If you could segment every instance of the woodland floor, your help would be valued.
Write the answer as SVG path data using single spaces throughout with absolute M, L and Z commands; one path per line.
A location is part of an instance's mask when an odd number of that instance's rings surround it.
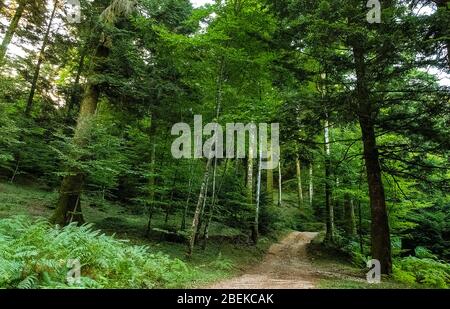
M 274 289 L 307 289 L 316 287 L 316 283 L 318 279 L 316 268 L 312 264 L 310 259 L 307 254 L 306 247 L 319 233 L 305 232 L 291 232 L 281 241 L 272 245 L 269 249 L 263 261 L 258 265 L 251 269 L 246 273 L 240 276 L 214 284 L 209 288 L 220 289 L 263 289 L 267 288 Z
M 230 241 L 239 235 L 238 230 L 216 223 L 211 226 L 211 241 L 206 251 L 198 249 L 191 259 L 186 259 L 185 254 L 186 247 L 184 243 L 179 243 L 164 241 L 159 234 L 153 234 L 148 238 L 143 236 L 147 221 L 147 217 L 138 213 L 134 214 L 118 204 L 106 202 L 100 204 L 96 198 L 85 197 L 83 207 L 87 221 L 93 223 L 95 229 L 100 229 L 107 234 L 114 234 L 117 238 L 129 240 L 132 244 L 145 245 L 156 252 L 162 252 L 173 258 L 181 259 L 196 269 L 199 277 L 186 288 L 196 288 L 201 287 L 222 289 L 227 288 L 301 288 L 306 289 L 319 288 L 411 288 L 388 278 L 383 278 L 382 283 L 375 285 L 367 283 L 364 268 L 356 267 L 350 263 L 348 257 L 343 255 L 339 250 L 326 247 L 321 243 L 322 233 L 312 232 L 282 231 L 271 237 L 262 237 L 256 247 Z M 0 219 L 15 215 L 22 215 L 42 217 L 49 217 L 53 211 L 51 207 L 56 199 L 56 193 L 31 187 L 7 184 L 0 182 Z M 289 205 L 289 195 L 285 195 L 286 207 L 280 208 L 281 215 L 285 218 L 299 216 L 298 209 Z M 154 226 L 163 228 L 164 214 L 156 213 L 154 220 Z M 181 218 L 174 213 L 168 223 L 174 226 L 179 224 Z M 305 224 L 304 229 L 315 228 Z
M 319 232 L 300 232 L 296 231 L 290 233 L 279 242 L 271 245 L 261 263 L 245 271 L 237 277 L 217 282 L 207 287 L 213 289 L 306 289 L 329 288 L 406 288 L 402 284 L 384 279 L 381 284 L 369 284 L 365 279 L 365 272 L 354 267 L 347 262 L 341 261 L 340 257 L 332 252 L 320 250 L 321 245 L 311 243 L 318 238 Z

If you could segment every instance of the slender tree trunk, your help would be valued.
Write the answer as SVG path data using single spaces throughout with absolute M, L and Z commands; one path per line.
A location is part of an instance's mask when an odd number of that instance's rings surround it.
M 246 183 L 247 195 L 247 199 L 249 204 L 253 204 L 253 160 L 254 156 L 252 147 L 249 147 L 247 162 L 247 178 Z
M 71 90 L 71 94 L 70 99 L 67 110 L 67 119 L 70 119 L 73 108 L 78 104 L 80 95 L 80 80 L 84 67 L 84 61 L 88 47 L 86 45 L 81 51 L 81 53 L 78 64 L 77 69 L 77 71 L 74 83 Z
M 156 157 L 156 144 L 154 141 L 152 147 L 150 170 L 151 176 L 150 174 L 149 181 L 149 210 L 148 208 L 149 213 L 148 222 L 146 232 L 146 236 L 148 237 L 150 233 L 151 227 L 151 223 L 153 215 L 155 203 L 155 169 L 156 163 L 155 165 Z M 153 126 L 153 122 L 151 125 Z
M 47 26 L 46 32 L 44 36 L 42 45 L 40 50 L 37 64 L 34 73 L 29 95 L 25 112 L 26 116 L 30 115 L 33 106 L 33 102 L 38 80 L 39 78 L 41 66 L 45 56 L 45 50 L 48 44 L 50 33 L 57 7 L 59 1 L 55 1 L 53 9 Z
M 336 218 L 339 214 L 340 216 L 341 222 L 344 222 L 345 210 L 343 206 L 341 209 L 340 205 L 340 201 L 337 195 L 338 194 L 332 194 L 332 200 L 334 215 L 334 220 L 336 224 Z M 336 191 L 339 190 L 340 184 L 340 182 L 339 177 L 336 177 L 334 183 L 334 187 Z
M 362 218 L 361 201 L 359 197 L 358 202 L 358 233 L 360 249 L 360 253 L 363 254 L 364 254 L 363 237 L 362 222 Z
M 213 173 L 212 190 L 211 199 L 211 203 L 209 207 L 209 211 L 208 216 L 205 223 L 205 227 L 203 235 L 204 240 L 203 243 L 203 247 L 205 247 L 205 239 L 207 231 L 209 228 L 210 218 L 212 218 L 212 215 L 214 207 L 216 195 L 216 184 L 217 164 L 217 157 L 214 158 Z M 205 201 L 206 203 L 206 198 Z
M 213 158 L 209 157 L 206 166 L 206 170 L 200 191 L 199 197 L 194 215 L 192 226 L 192 231 L 190 237 L 187 255 L 191 257 L 200 229 L 199 225 L 201 218 L 201 213 L 205 206 L 207 191 L 209 179 L 210 168 L 212 164 Z M 216 103 L 216 122 L 218 122 L 220 114 L 222 98 L 222 88 L 224 79 L 223 75 L 225 66 L 225 59 L 223 55 L 219 61 L 219 68 L 216 81 L 216 95 L 215 99 Z M 214 144 L 215 150 L 217 149 L 217 144 Z
M 207 162 L 205 171 L 202 183 L 200 190 L 199 196 L 196 207 L 192 224 L 187 255 L 190 256 L 192 255 L 195 243 L 200 214 L 204 199 L 205 199 L 205 194 L 209 177 L 209 172 L 212 162 L 213 158 L 209 158 Z
M 4 63 L 4 61 L 7 50 L 10 43 L 17 29 L 20 20 L 24 12 L 27 3 L 25 0 L 22 0 L 18 1 L 18 6 L 12 19 L 10 24 L 6 32 L 2 42 L 0 46 L 0 68 Z
M 225 165 L 223 173 L 220 184 L 216 193 L 214 189 L 213 190 L 213 196 L 211 205 L 207 220 L 205 224 L 204 232 L 203 237 L 203 242 L 202 249 L 205 250 L 206 248 L 209 237 L 209 228 L 214 214 L 215 208 L 217 202 L 218 194 L 220 193 L 225 177 L 227 170 L 228 163 L 228 159 L 225 160 Z M 213 188 L 215 187 L 213 184 Z
M 271 168 L 266 170 L 266 184 L 267 198 L 267 202 L 269 206 L 272 206 L 274 201 L 273 196 L 273 168 L 272 170 Z M 268 147 L 269 151 L 268 151 L 270 155 L 272 154 L 270 140 L 268 143 Z M 271 156 L 268 160 L 272 160 Z
M 20 158 L 17 154 L 16 163 L 16 165 L 14 169 L 14 171 L 11 178 L 10 179 L 10 183 L 14 183 L 15 179 L 19 169 L 20 162 Z
M 175 174 L 173 180 L 171 188 L 170 198 L 169 200 L 169 204 L 166 205 L 165 210 L 165 222 L 164 220 L 166 227 L 168 224 L 170 212 L 173 206 L 173 202 L 175 191 L 177 184 L 178 166 L 176 170 L 175 169 Z
M 253 227 L 252 232 L 252 239 L 254 244 L 257 244 L 259 236 L 259 221 L 260 201 L 261 183 L 262 161 L 262 148 L 260 143 L 260 145 L 258 163 L 257 185 L 256 190 L 256 200 L 255 215 Z
M 299 158 L 297 156 L 296 161 L 296 165 L 297 183 L 298 203 L 298 205 L 300 209 L 303 205 L 303 193 L 302 186 L 301 167 L 301 163 Z
M 151 229 L 152 220 L 154 212 L 154 206 L 152 203 L 149 207 L 148 219 L 148 223 L 147 224 L 145 236 L 148 237 L 149 237 Z
M 282 205 L 282 182 L 281 165 L 281 160 L 279 161 L 278 170 L 278 207 L 281 207 Z
M 313 205 L 313 196 L 314 192 L 313 185 L 313 165 L 311 161 L 309 164 L 309 203 L 311 208 Z
M 364 150 L 364 156 L 367 176 L 371 209 L 371 252 L 372 258 L 380 261 L 381 267 L 381 272 L 389 275 L 392 271 L 390 232 L 385 198 L 384 187 L 382 181 L 378 150 L 376 140 L 374 118 L 377 113 L 371 103 L 368 88 L 366 81 L 366 67 L 364 57 L 364 51 L 359 40 L 353 41 L 353 53 L 355 61 L 356 76 L 357 80 L 356 90 L 357 100 L 359 107 L 358 115 L 362 134 L 362 138 Z
M 181 226 L 181 230 L 186 230 L 186 221 L 189 205 L 192 192 L 193 174 L 193 165 L 191 162 L 190 167 L 190 174 L 189 183 L 188 185 L 189 189 L 188 195 L 185 206 L 182 218 Z
M 61 185 L 58 203 L 54 213 L 51 219 L 51 222 L 62 225 L 65 225 L 73 221 L 80 223 L 84 222 L 81 210 L 81 206 L 80 202 L 82 189 L 84 181 L 84 176 L 83 172 L 73 167 L 64 178 Z M 84 95 L 80 106 L 80 110 L 74 134 L 73 143 L 78 147 L 82 148 L 89 143 L 89 136 L 93 119 L 94 118 L 100 93 L 99 85 L 92 80 L 89 80 L 84 92 Z M 99 64 L 109 56 L 109 49 L 101 43 L 97 48 L 95 55 L 96 60 Z M 101 66 L 96 64 L 93 72 L 101 72 Z M 75 158 L 81 160 L 84 158 Z
M 344 197 L 344 229 L 347 236 L 351 237 L 356 235 L 355 215 L 354 208 L 354 204 L 353 200 L 349 194 L 347 192 Z
M 333 205 L 331 201 L 331 183 L 330 185 L 331 177 L 331 169 L 330 154 L 331 156 L 329 133 L 329 122 L 326 116 L 324 131 L 324 135 L 325 159 L 325 197 L 326 219 L 326 230 L 325 241 L 332 243 L 334 240 L 334 210 Z
M 360 253 L 364 255 L 363 239 L 362 220 L 361 200 L 361 199 L 359 196 L 357 202 L 358 206 L 358 234 L 360 249 Z M 360 192 L 363 180 L 364 166 L 364 164 L 362 164 L 359 178 L 358 189 Z
M 197 244 L 199 239 L 200 235 L 201 228 L 203 224 L 203 220 L 205 212 L 206 204 L 207 204 L 209 187 L 210 179 L 210 172 L 207 179 L 205 192 L 201 209 L 199 218 L 196 232 L 195 243 L 193 244 Z
M 268 205 L 273 205 L 273 169 L 267 169 L 266 172 L 266 183 L 267 191 Z

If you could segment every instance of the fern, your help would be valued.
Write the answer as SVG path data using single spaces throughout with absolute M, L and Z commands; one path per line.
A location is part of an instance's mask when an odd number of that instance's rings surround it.
M 396 261 L 394 269 L 394 278 L 405 283 L 411 283 L 415 278 L 415 282 L 429 287 L 438 288 L 448 288 L 450 285 L 450 265 L 444 262 L 428 258 L 419 258 L 410 256 Z
M 73 224 L 60 229 L 49 225 L 47 221 L 41 219 L 35 220 L 22 216 L 17 216 L 0 220 L 0 284 L 0 288 L 132 288 L 145 288 L 182 287 L 189 283 L 194 272 L 183 262 L 160 253 L 152 253 L 147 246 L 134 246 L 94 230 L 90 224 L 79 227 Z M 81 265 L 81 277 L 78 283 L 71 284 L 67 282 L 68 269 L 67 262 L 71 259 L 78 259 Z
M 38 280 L 37 276 L 35 275 L 30 275 L 28 276 L 17 284 L 17 288 L 22 289 L 32 289 L 35 285 Z

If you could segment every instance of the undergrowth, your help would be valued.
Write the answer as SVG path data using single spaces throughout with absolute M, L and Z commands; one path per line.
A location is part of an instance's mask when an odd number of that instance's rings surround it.
M 196 274 L 196 270 L 178 259 L 170 258 L 164 254 L 151 252 L 148 247 L 127 244 L 126 241 L 115 239 L 92 229 L 91 225 L 76 226 L 72 224 L 63 228 L 51 226 L 46 220 L 42 219 L 33 220 L 24 216 L 16 216 L 0 220 L 0 288 L 125 288 L 173 288 L 186 286 Z M 81 276 L 79 282 L 69 282 L 68 274 L 72 266 L 68 264 L 70 260 L 79 260 L 81 267 Z

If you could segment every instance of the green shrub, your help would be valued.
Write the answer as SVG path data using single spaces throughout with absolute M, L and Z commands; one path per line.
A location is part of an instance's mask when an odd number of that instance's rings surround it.
M 7 219 L 0 220 L 0 288 L 65 288 L 69 287 L 116 288 L 143 288 L 182 287 L 188 284 L 195 273 L 183 262 L 160 253 L 151 253 L 147 247 L 130 245 L 122 241 L 93 230 L 89 224 L 78 227 L 72 224 L 61 229 L 50 225 L 43 219 L 34 221 L 27 217 L 17 216 Z M 72 285 L 67 282 L 67 274 L 69 270 L 67 264 L 70 259 L 79 259 L 81 266 L 81 283 Z
M 416 282 L 429 287 L 438 288 L 448 288 L 450 285 L 450 264 L 429 258 L 420 258 L 411 256 L 402 259 L 396 260 L 394 264 L 393 273 L 394 278 L 399 281 L 410 284 Z

